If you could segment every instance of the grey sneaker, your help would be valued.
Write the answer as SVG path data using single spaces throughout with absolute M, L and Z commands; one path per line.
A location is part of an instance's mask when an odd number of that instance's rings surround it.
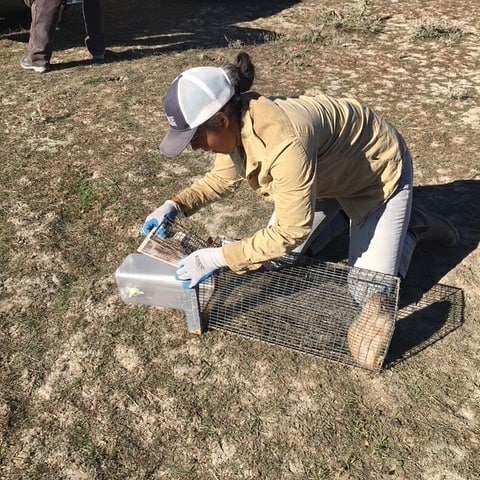
M 24 69 L 28 70 L 32 70 L 37 73 L 44 73 L 48 71 L 48 66 L 38 66 L 34 65 L 28 57 L 24 57 L 20 62 L 21 67 Z

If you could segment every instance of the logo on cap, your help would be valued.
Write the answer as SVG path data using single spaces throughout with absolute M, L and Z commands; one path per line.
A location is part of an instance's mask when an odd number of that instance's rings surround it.
M 177 127 L 177 124 L 175 120 L 174 116 L 171 116 L 167 115 L 167 120 L 170 126 L 175 127 Z

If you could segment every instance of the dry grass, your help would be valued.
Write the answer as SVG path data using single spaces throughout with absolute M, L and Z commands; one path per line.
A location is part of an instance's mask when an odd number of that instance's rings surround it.
M 18 62 L 26 50 L 27 33 L 21 28 L 22 2 L 9 0 L 1 3 L 0 78 L 2 168 L 0 189 L 0 477 L 10 480 L 25 479 L 370 479 L 471 480 L 480 476 L 480 360 L 478 355 L 480 310 L 479 206 L 479 12 L 469 2 L 398 2 L 371 0 L 362 12 L 362 19 L 382 18 L 382 29 L 328 29 L 311 23 L 327 11 L 346 12 L 360 4 L 329 0 L 320 7 L 317 1 L 197 2 L 179 1 L 172 6 L 150 1 L 121 2 L 104 0 L 109 43 L 108 62 L 92 66 L 83 47 L 82 17 L 76 6 L 68 10 L 55 42 L 54 71 L 42 76 L 20 70 Z M 316 359 L 215 331 L 200 337 L 188 335 L 183 312 L 122 305 L 112 275 L 125 256 L 138 248 L 143 219 L 154 207 L 207 169 L 212 157 L 189 152 L 168 163 L 156 147 L 166 128 L 160 101 L 170 81 L 180 70 L 201 64 L 220 64 L 233 58 L 240 48 L 246 48 L 258 66 L 257 89 L 267 94 L 295 95 L 306 91 L 355 96 L 391 120 L 401 130 L 411 148 L 416 170 L 415 195 L 430 207 L 445 214 L 458 225 L 463 241 L 452 251 L 433 245 L 420 247 L 406 282 L 409 305 L 439 281 L 463 289 L 466 303 L 462 327 L 378 375 Z M 242 187 L 232 201 L 209 207 L 194 219 L 208 234 L 246 235 L 265 223 L 271 210 Z M 412 21 L 419 18 L 445 18 L 450 26 L 461 20 L 463 36 L 446 44 L 441 37 L 418 42 L 410 37 Z M 432 337 L 431 325 L 403 322 L 393 347 L 398 354 Z M 346 254 L 344 242 L 328 251 L 342 260 Z M 317 27 L 318 38 L 306 34 Z
M 461 27 L 450 22 L 446 19 L 430 18 L 423 18 L 414 21 L 411 28 L 411 35 L 413 39 L 424 40 L 432 39 L 435 40 L 444 40 L 448 43 L 457 41 L 462 37 L 463 33 Z
M 372 13 L 368 12 L 368 1 L 364 0 L 358 0 L 352 4 L 348 4 L 340 10 L 336 9 L 324 13 L 318 18 L 317 23 L 325 28 L 342 31 L 348 33 L 356 32 L 365 33 L 379 33 L 382 28 L 382 23 L 384 19 Z

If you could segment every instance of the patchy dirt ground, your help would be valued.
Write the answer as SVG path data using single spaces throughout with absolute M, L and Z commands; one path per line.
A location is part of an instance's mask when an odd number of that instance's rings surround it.
M 473 480 L 480 477 L 480 286 L 480 215 L 480 135 L 480 12 L 472 2 L 447 0 L 430 2 L 373 0 L 369 2 L 305 1 L 177 1 L 174 6 L 144 0 L 104 1 L 109 50 L 104 65 L 91 65 L 84 44 L 80 7 L 69 7 L 57 32 L 52 71 L 42 76 L 20 70 L 19 61 L 26 51 L 28 15 L 20 0 L 5 0 L 0 7 L 1 144 L 2 148 L 0 258 L 0 477 L 7 479 L 374 479 Z M 385 371 L 374 374 L 214 331 L 200 337 L 187 334 L 183 312 L 125 305 L 119 301 L 113 273 L 125 256 L 138 247 L 142 220 L 155 206 L 206 170 L 211 157 L 189 152 L 167 163 L 156 148 L 165 128 L 161 100 L 170 81 L 180 71 L 196 65 L 225 63 L 243 48 L 250 53 L 257 67 L 256 89 L 267 94 L 293 95 L 318 91 L 357 98 L 388 118 L 405 136 L 415 160 L 415 196 L 427 206 L 446 215 L 458 226 L 462 242 L 452 250 L 430 245 L 419 246 L 402 294 L 403 309 L 439 284 L 463 291 L 464 306 L 449 325 L 429 326 L 412 317 L 400 320 Z M 258 228 L 271 213 L 243 188 L 229 205 L 215 205 L 197 215 L 208 233 L 239 236 Z M 341 261 L 346 252 L 341 241 L 325 253 Z

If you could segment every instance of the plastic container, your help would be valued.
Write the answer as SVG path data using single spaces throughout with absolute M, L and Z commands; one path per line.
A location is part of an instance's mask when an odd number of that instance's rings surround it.
M 120 296 L 125 303 L 162 307 L 185 310 L 185 290 L 181 281 L 175 279 L 176 267 L 145 255 L 135 253 L 127 256 L 119 268 L 115 271 L 115 276 Z

